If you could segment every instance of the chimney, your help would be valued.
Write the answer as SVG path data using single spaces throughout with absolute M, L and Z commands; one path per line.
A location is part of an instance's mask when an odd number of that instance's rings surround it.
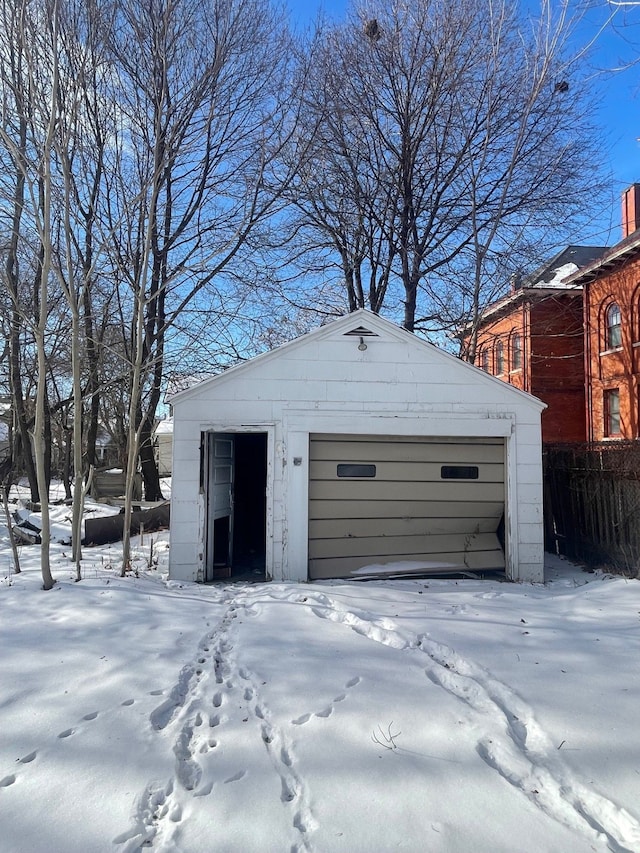
M 635 231 L 640 225 L 640 183 L 635 183 L 622 193 L 622 238 L 624 239 Z

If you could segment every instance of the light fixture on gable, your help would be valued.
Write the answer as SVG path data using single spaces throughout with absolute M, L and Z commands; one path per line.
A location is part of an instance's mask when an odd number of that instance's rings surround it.
M 367 345 L 364 341 L 364 337 L 360 336 L 360 342 L 358 346 L 358 351 L 363 351 L 367 350 Z

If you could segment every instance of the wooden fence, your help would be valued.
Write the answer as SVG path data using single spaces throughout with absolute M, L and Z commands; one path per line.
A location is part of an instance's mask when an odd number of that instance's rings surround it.
M 545 547 L 549 551 L 582 561 L 589 565 L 624 573 L 634 577 L 640 576 L 640 441 L 619 441 L 610 443 L 569 445 L 545 445 L 543 450 Z

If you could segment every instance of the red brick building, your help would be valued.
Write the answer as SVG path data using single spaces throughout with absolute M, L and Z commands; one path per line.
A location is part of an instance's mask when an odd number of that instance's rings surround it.
M 635 184 L 623 193 L 622 214 L 623 240 L 567 278 L 566 284 L 584 288 L 585 367 L 586 375 L 586 439 L 591 442 L 606 439 L 640 439 L 639 385 L 640 381 L 640 228 L 640 184 Z
M 577 282 L 565 283 L 564 279 L 606 252 L 606 247 L 569 246 L 526 279 L 513 283 L 510 293 L 485 309 L 481 317 L 475 363 L 490 373 L 543 400 L 548 407 L 542 414 L 542 436 L 544 442 L 577 442 L 585 440 L 585 389 L 582 285 Z

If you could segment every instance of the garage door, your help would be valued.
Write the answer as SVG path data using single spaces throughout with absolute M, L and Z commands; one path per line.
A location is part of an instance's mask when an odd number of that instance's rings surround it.
M 431 439 L 408 437 L 314 434 L 310 436 L 309 507 L 309 573 L 310 579 L 424 572 L 444 573 L 505 568 L 504 554 L 497 533 L 505 507 L 504 439 Z

